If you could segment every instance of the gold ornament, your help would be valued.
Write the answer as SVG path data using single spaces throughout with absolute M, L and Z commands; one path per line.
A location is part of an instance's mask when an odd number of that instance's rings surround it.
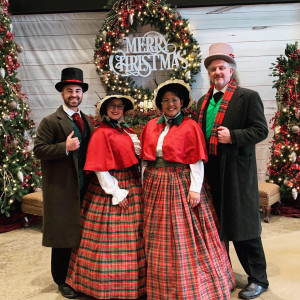
M 290 156 L 290 160 L 293 162 L 295 162 L 297 158 L 297 156 L 295 152 L 292 152 Z
M 129 17 L 129 21 L 132 26 L 133 23 L 133 19 L 134 21 L 133 16 L 133 14 L 130 14 Z
M 188 71 L 186 73 L 186 77 L 185 75 L 186 80 L 190 80 L 191 78 L 191 73 L 192 72 Z
M 178 13 L 176 11 L 173 15 L 173 20 L 177 20 L 178 18 Z
M 22 53 L 23 51 L 23 46 L 21 45 L 17 45 L 16 49 L 18 53 Z
M 20 171 L 18 171 L 17 174 L 17 176 L 21 183 L 22 182 L 24 181 L 24 176 L 22 172 Z
M 292 127 L 292 131 L 295 135 L 296 134 L 300 132 L 300 130 L 299 126 L 296 125 Z
M 17 105 L 18 104 L 14 101 L 12 101 L 8 103 L 8 106 L 10 110 L 12 110 L 16 109 Z
M 5 121 L 9 121 L 10 120 L 10 116 L 8 115 L 3 115 L 3 117 L 2 117 Z
M 293 188 L 292 191 L 292 196 L 294 200 L 296 200 L 298 196 L 298 190 L 295 188 Z
M 0 68 L 0 75 L 1 79 L 4 79 L 5 75 L 5 69 L 4 68 Z

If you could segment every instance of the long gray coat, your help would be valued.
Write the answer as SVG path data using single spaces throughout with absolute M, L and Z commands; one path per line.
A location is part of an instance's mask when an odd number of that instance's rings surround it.
M 35 140 L 34 153 L 37 158 L 41 160 L 42 169 L 43 197 L 44 216 L 43 217 L 43 240 L 42 245 L 57 248 L 69 248 L 78 247 L 80 242 L 80 196 L 78 176 L 78 162 L 77 151 L 70 151 L 68 156 L 66 152 L 66 138 L 73 130 L 71 121 L 60 105 L 56 112 L 44 118 L 38 127 Z M 93 130 L 92 123 L 85 114 L 81 114 L 88 123 L 91 134 Z
M 217 158 L 210 156 L 207 164 L 205 164 L 205 170 L 209 176 L 217 193 L 213 193 L 214 202 L 220 223 L 220 233 L 221 239 L 237 241 L 252 239 L 260 236 L 261 232 L 257 172 L 255 148 L 255 144 L 264 140 L 268 134 L 268 128 L 264 113 L 263 104 L 259 95 L 257 92 L 245 88 L 237 87 L 234 93 L 226 111 L 222 126 L 227 127 L 230 131 L 233 144 L 219 144 L 217 150 Z M 205 96 L 198 101 L 198 115 L 200 108 Z M 205 132 L 205 124 L 202 125 L 203 132 Z

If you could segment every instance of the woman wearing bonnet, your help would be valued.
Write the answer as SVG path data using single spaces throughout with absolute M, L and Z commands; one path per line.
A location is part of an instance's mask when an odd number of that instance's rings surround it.
M 84 170 L 95 172 L 95 176 L 89 187 L 82 205 L 82 235 L 80 247 L 74 250 L 71 257 L 67 281 L 75 290 L 99 299 L 138 299 L 146 295 L 146 266 L 144 250 L 140 175 L 138 169 L 138 156 L 140 152 L 140 144 L 138 138 L 125 122 L 124 115 L 127 111 L 133 109 L 134 99 L 129 96 L 112 94 L 107 96 L 98 103 L 97 110 L 102 118 L 102 122 L 92 135 L 88 148 Z
M 143 176 L 144 224 L 145 249 L 147 261 L 147 299 L 160 300 L 230 299 L 230 291 L 235 287 L 235 281 L 225 246 L 220 240 L 215 222 L 215 214 L 210 195 L 206 192 L 207 184 L 203 184 L 204 176 L 204 169 L 203 164 L 207 159 L 204 136 L 197 123 L 183 114 L 182 109 L 191 106 L 190 87 L 184 81 L 174 79 L 160 84 L 154 92 L 154 106 L 163 112 L 162 116 L 149 121 L 143 130 L 140 138 L 142 147 L 140 156 L 146 166 Z

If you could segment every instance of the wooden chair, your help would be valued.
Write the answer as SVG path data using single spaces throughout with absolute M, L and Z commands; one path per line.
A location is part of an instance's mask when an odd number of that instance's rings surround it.
M 42 217 L 43 215 L 43 200 L 42 191 L 38 191 L 38 192 L 29 193 L 29 194 L 23 196 L 21 200 L 21 209 L 23 213 L 27 214 L 36 215 Z M 28 220 L 26 216 L 25 218 L 25 222 L 26 222 L 25 226 L 27 225 L 28 227 Z
M 259 198 L 260 208 L 263 210 L 264 214 L 264 221 L 265 223 L 269 223 L 269 213 L 271 209 L 271 205 L 272 205 L 278 201 L 278 205 L 276 209 L 276 213 L 279 214 L 279 210 L 278 209 L 280 202 L 280 189 L 279 185 L 271 183 L 263 182 L 259 182 L 258 184 L 259 194 Z

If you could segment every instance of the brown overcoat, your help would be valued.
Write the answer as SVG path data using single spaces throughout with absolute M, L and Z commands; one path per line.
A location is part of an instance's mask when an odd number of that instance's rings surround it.
M 37 129 L 34 148 L 34 153 L 37 158 L 41 160 L 42 171 L 43 195 L 43 206 L 44 210 L 43 223 L 43 246 L 58 248 L 69 248 L 78 247 L 80 242 L 80 195 L 78 175 L 78 162 L 77 151 L 70 151 L 67 155 L 66 150 L 66 141 L 67 137 L 73 130 L 72 123 L 67 115 L 63 110 L 61 105 L 56 112 L 44 118 Z M 88 125 L 91 134 L 93 130 L 92 123 L 85 114 L 81 113 Z

